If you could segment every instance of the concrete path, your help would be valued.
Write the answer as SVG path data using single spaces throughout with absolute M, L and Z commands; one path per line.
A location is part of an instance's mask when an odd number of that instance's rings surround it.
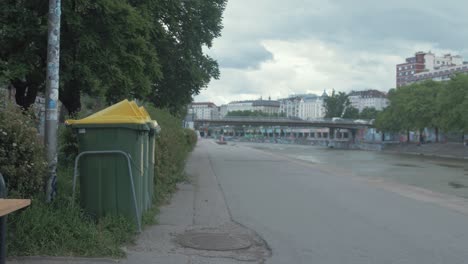
M 468 200 L 448 195 L 442 195 L 419 188 L 386 181 L 377 177 L 367 178 L 356 175 L 339 164 L 326 165 L 292 159 L 278 154 L 273 151 L 262 151 L 245 146 L 231 144 L 227 146 L 206 146 L 214 170 L 223 188 L 233 219 L 258 232 L 268 243 L 272 250 L 272 257 L 266 263 L 319 263 L 323 264 L 348 263 L 387 263 L 412 264 L 416 263 L 433 264 L 447 263 L 456 264 L 468 264 Z
M 188 174 L 189 181 L 178 185 L 178 190 L 173 197 L 170 203 L 162 208 L 158 220 L 159 224 L 147 228 L 139 235 L 135 245 L 130 245 L 126 248 L 127 258 L 119 260 L 107 259 L 83 258 L 29 257 L 12 259 L 7 263 L 23 264 L 70 263 L 77 264 L 100 263 L 114 263 L 137 264 L 149 263 L 180 264 L 205 264 L 218 263 L 222 264 L 251 263 L 262 263 L 270 256 L 270 252 L 263 240 L 252 231 L 232 221 L 230 214 L 216 176 L 213 172 L 205 146 L 201 144 L 194 152 L 188 162 L 186 170 Z M 198 234 L 226 234 L 240 238 L 248 243 L 249 247 L 245 249 L 216 251 L 212 250 L 200 250 L 188 248 L 181 246 L 178 239 L 181 235 L 193 233 Z M 216 246 L 211 239 L 205 240 L 200 246 Z

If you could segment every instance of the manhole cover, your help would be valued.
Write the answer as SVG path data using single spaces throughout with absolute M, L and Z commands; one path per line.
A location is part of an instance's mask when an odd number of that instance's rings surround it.
M 246 238 L 239 236 L 231 234 L 225 233 L 186 233 L 178 237 L 178 241 L 182 246 L 197 249 L 203 250 L 224 251 L 237 250 L 249 248 L 252 244 L 250 240 Z

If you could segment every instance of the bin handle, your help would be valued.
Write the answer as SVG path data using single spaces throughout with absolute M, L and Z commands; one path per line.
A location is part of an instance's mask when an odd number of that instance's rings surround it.
M 135 190 L 133 179 L 133 175 L 131 167 L 131 157 L 129 154 L 119 150 L 109 150 L 107 151 L 86 151 L 79 153 L 79 154 L 75 159 L 74 172 L 73 181 L 73 185 L 72 202 L 74 203 L 75 199 L 75 195 L 76 179 L 79 175 L 78 168 L 78 164 L 81 157 L 85 155 L 108 154 L 116 154 L 123 155 L 127 160 L 128 170 L 130 179 L 132 196 L 133 198 L 133 202 L 137 220 L 137 224 L 138 232 L 141 232 L 141 221 L 140 216 L 138 212 Z

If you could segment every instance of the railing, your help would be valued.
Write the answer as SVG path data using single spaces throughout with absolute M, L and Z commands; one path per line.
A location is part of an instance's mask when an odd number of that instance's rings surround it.
M 119 150 L 110 150 L 106 151 L 85 151 L 80 153 L 75 159 L 72 192 L 72 200 L 74 203 L 75 199 L 76 180 L 79 175 L 78 164 L 79 166 L 79 161 L 82 156 L 89 155 L 110 154 L 114 154 L 121 155 L 125 157 L 127 161 L 127 166 L 130 184 L 129 188 L 131 192 L 135 212 L 135 216 L 137 221 L 137 226 L 138 232 L 141 232 L 141 217 L 139 213 L 139 209 L 137 205 L 137 201 L 136 196 L 131 163 L 131 157 L 129 154 Z

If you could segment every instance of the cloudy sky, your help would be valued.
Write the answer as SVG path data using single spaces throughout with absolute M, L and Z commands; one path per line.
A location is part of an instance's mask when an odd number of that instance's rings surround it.
M 219 62 L 221 74 L 220 80 L 213 80 L 208 87 L 195 97 L 195 101 L 211 101 L 219 105 L 235 100 L 256 99 L 260 97 L 276 99 L 293 94 L 306 93 L 322 94 L 323 89 L 343 91 L 373 89 L 385 91 L 395 86 L 395 65 L 402 62 L 417 51 L 432 51 L 436 53 L 449 53 L 462 55 L 468 60 L 468 17 L 466 13 L 468 2 L 461 0 L 436 1 L 431 0 L 274 0 L 229 0 L 224 15 L 224 26 L 222 37 L 215 40 L 212 48 L 206 52 Z

